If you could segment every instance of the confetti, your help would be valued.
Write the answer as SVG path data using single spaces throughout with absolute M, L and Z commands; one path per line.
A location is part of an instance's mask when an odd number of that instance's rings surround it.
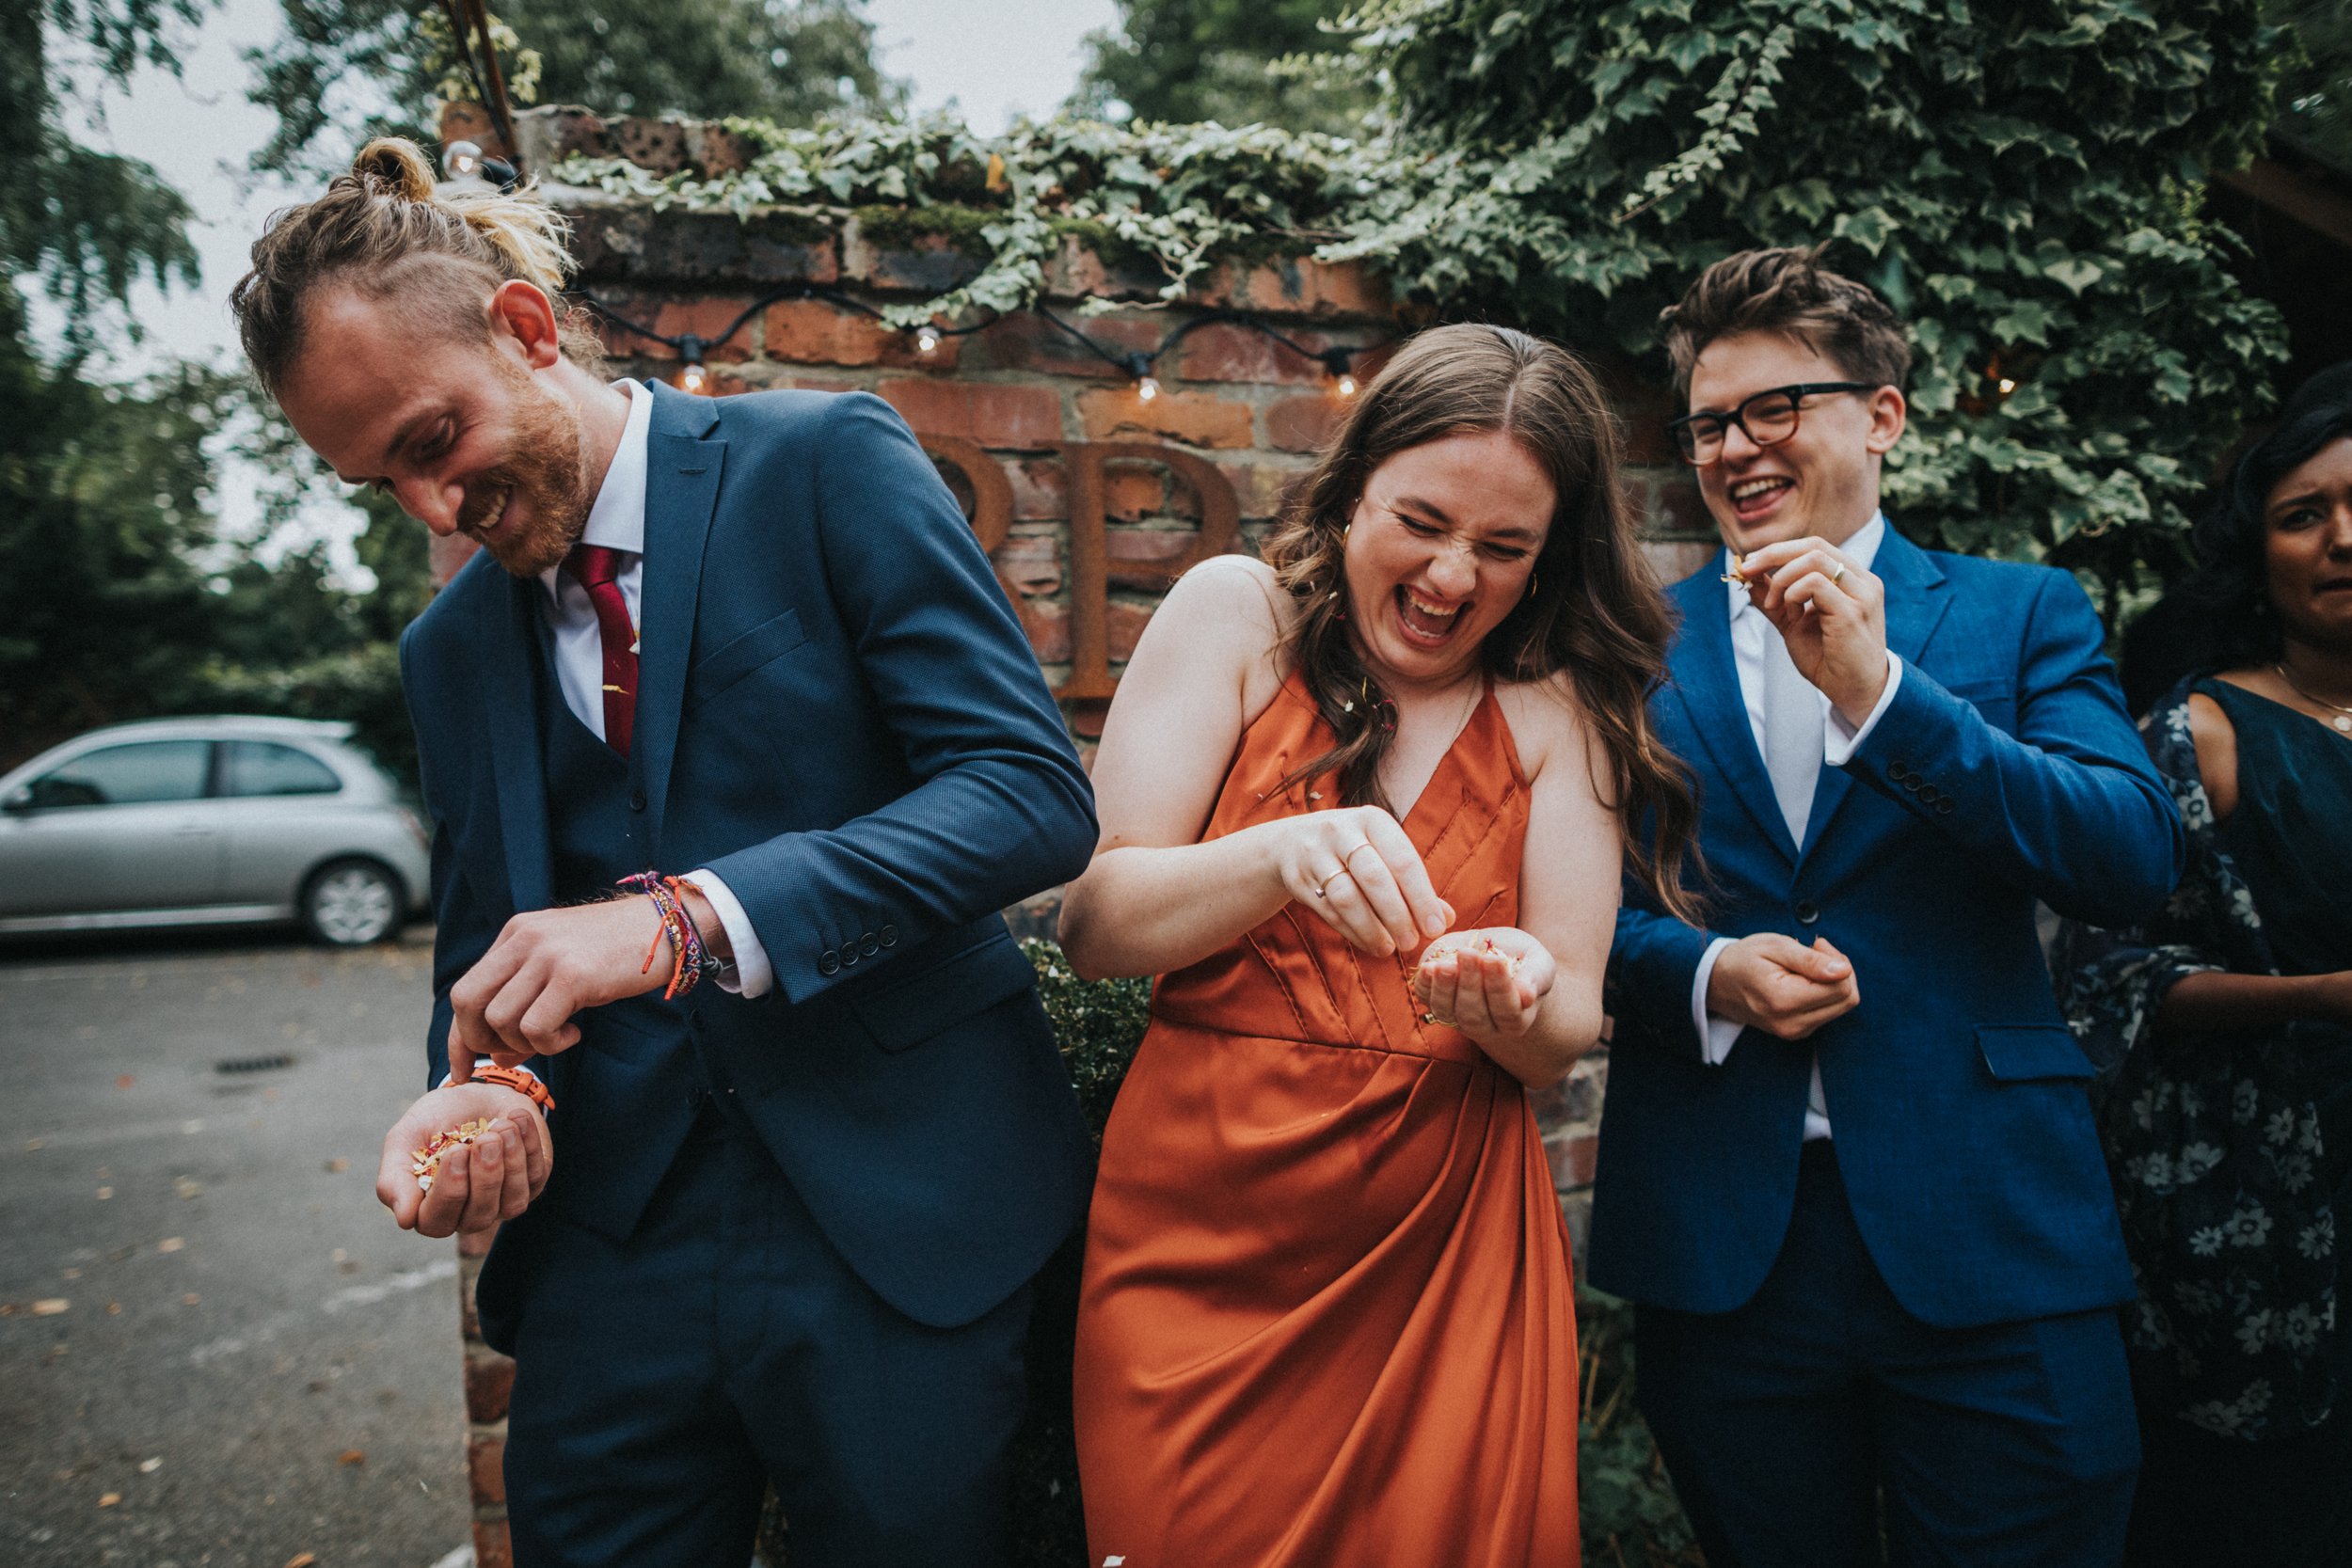
M 421 1191 L 429 1193 L 442 1158 L 453 1148 L 472 1143 L 492 1130 L 494 1124 L 489 1118 L 470 1118 L 447 1132 L 436 1132 L 426 1145 L 412 1151 L 411 1172 L 416 1178 Z
M 177 1196 L 183 1200 L 192 1199 L 201 1195 L 203 1188 L 200 1182 L 184 1176 L 175 1177 L 174 1184 Z
M 339 1174 L 348 1170 L 350 1163 L 348 1159 L 343 1157 L 333 1157 L 325 1162 L 325 1170 L 331 1174 Z
M 133 1086 L 135 1080 L 134 1074 L 119 1074 L 115 1080 L 115 1086 L 119 1089 L 127 1089 Z
M 157 1243 L 156 1249 L 159 1253 L 174 1253 L 183 1249 L 185 1245 L 184 1238 L 175 1236 L 165 1238 Z
M 97 1506 L 103 1509 L 116 1506 L 121 1501 L 120 1494 L 110 1492 L 101 1496 Z
M 1751 587 L 1743 573 L 1743 558 L 1736 552 L 1731 555 L 1731 570 L 1722 575 L 1720 579 L 1726 584 L 1744 587 Z
M 70 1310 L 71 1301 L 66 1298 L 45 1298 L 33 1301 L 30 1310 L 33 1316 L 40 1317 L 61 1315 Z
M 119 1302 L 109 1302 L 106 1308 L 108 1315 L 121 1315 L 121 1307 Z
M 114 1189 L 110 1186 L 101 1186 L 96 1189 L 95 1196 L 99 1200 L 110 1200 L 114 1196 Z
M 363 1449 L 354 1449 L 345 1450 L 339 1455 L 337 1462 L 340 1466 L 357 1466 L 365 1464 L 365 1454 Z
M 198 1292 L 186 1292 L 182 1298 L 183 1305 L 189 1306 L 199 1305 L 201 1298 Z
M 143 1474 L 151 1474 L 160 1468 L 163 1463 L 161 1457 L 151 1457 L 141 1462 L 137 1467 L 138 1471 Z
M 314 1553 L 306 1551 L 297 1554 L 289 1560 L 283 1568 L 315 1568 L 318 1559 Z M 274 1501 L 274 1497 L 266 1500 Z

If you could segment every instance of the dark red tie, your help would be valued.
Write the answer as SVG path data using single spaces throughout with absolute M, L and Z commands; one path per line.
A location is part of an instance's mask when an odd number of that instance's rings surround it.
M 607 743 L 620 755 L 628 756 L 632 735 L 634 700 L 638 682 L 637 634 L 630 622 L 626 598 L 617 580 L 626 553 L 607 546 L 575 546 L 564 561 L 564 570 L 587 591 L 597 617 L 602 651 L 602 689 Z

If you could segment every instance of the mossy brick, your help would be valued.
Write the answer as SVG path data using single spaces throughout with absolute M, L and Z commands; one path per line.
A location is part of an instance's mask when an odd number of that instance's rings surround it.
M 1311 393 L 1280 400 L 1264 410 L 1267 444 L 1280 451 L 1302 453 L 1319 452 L 1337 432 L 1345 417 L 1347 404 L 1334 393 Z
M 1135 436 L 1156 436 L 1208 449 L 1246 449 L 1255 444 L 1251 405 L 1217 396 L 1166 388 L 1147 401 L 1132 387 L 1088 388 L 1077 395 L 1078 411 L 1089 440 L 1110 440 Z
M 641 116 L 623 116 L 607 120 L 605 140 L 612 154 L 657 175 L 672 175 L 689 167 L 687 123 L 679 120 Z
M 974 382 L 899 379 L 883 381 L 876 389 L 919 432 L 973 440 L 984 447 L 1021 449 L 1045 447 L 1062 438 L 1061 402 L 1054 389 L 1042 387 Z
M 753 300 L 741 295 L 661 296 L 623 291 L 599 296 L 612 311 L 651 331 L 652 338 L 593 311 L 590 317 L 610 352 L 644 359 L 672 361 L 679 357 L 677 349 L 659 340 L 693 335 L 704 340 L 703 358 L 708 363 L 740 363 L 753 357 L 752 331 L 758 319 L 755 315 L 723 342 L 719 338 L 743 317 Z
M 464 1367 L 465 1400 L 469 1421 L 483 1425 L 505 1418 L 515 1374 L 514 1360 L 485 1348 L 469 1349 Z
M 763 287 L 790 282 L 834 284 L 840 277 L 837 238 L 806 214 L 787 208 L 755 213 L 740 220 L 731 214 L 673 212 L 656 214 L 644 207 L 596 201 L 565 209 L 574 225 L 574 251 L 582 283 L 592 293 L 612 283 L 723 280 L 729 285 Z
M 1370 269 L 1358 262 L 1326 263 L 1300 256 L 1260 261 L 1236 261 L 1218 264 L 1190 297 L 1203 306 L 1308 317 L 1386 318 L 1391 312 L 1391 301 L 1385 286 Z
M 472 1527 L 474 1552 L 472 1568 L 515 1568 L 509 1526 L 502 1515 L 496 1518 L 475 1520 Z
M 1248 325 L 1228 322 L 1215 322 L 1188 330 L 1167 367 L 1169 373 L 1187 382 L 1214 382 L 1316 387 L 1330 379 L 1323 362 L 1309 356 L 1340 345 L 1325 334 L 1305 331 L 1285 332 L 1281 335 L 1309 352 L 1304 354 Z
M 763 351 L 768 358 L 788 362 L 857 368 L 871 366 L 946 372 L 957 367 L 964 340 L 944 338 L 930 355 L 922 354 L 911 333 L 888 325 L 875 318 L 823 299 L 794 299 L 770 306 L 764 315 Z
M 1131 380 L 1131 372 L 1121 364 L 1113 362 L 1034 312 L 1021 311 L 1001 318 L 972 339 L 976 360 L 995 368 L 1100 381 Z M 1106 315 L 1074 320 L 1071 325 L 1114 355 L 1152 354 L 1173 324 L 1164 315 Z
M 468 1475 L 472 1500 L 478 1506 L 505 1504 L 506 1497 L 502 1466 L 504 1437 L 502 1433 L 485 1434 L 469 1436 L 467 1456 Z
M 1092 298 L 1146 302 L 1156 299 L 1170 279 L 1162 268 L 1143 258 L 1121 255 L 1118 249 L 1100 245 L 1078 234 L 1066 234 L 1042 269 L 1042 293 L 1048 297 L 1068 300 Z

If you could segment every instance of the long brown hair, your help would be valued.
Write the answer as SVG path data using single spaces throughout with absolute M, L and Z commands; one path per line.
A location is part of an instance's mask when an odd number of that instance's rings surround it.
M 567 219 L 527 192 L 504 192 L 485 183 L 441 189 L 421 147 L 402 137 L 371 140 L 320 198 L 274 214 L 251 249 L 251 268 L 231 290 L 230 302 L 247 360 L 265 388 L 276 393 L 303 343 L 305 301 L 328 283 L 357 290 L 368 298 L 390 302 L 424 335 L 463 339 L 488 335 L 487 296 L 507 280 L 528 281 L 546 293 L 556 308 L 564 355 L 593 372 L 602 364 L 602 346 L 559 293 L 573 269 Z
M 1620 446 L 1616 425 L 1596 377 L 1566 350 L 1507 327 L 1459 324 L 1422 332 L 1406 344 L 1362 394 L 1265 544 L 1264 556 L 1299 606 L 1284 647 L 1338 744 L 1299 770 L 1302 776 L 1333 775 L 1346 804 L 1380 803 L 1376 769 L 1394 736 L 1382 712 L 1386 700 L 1348 635 L 1343 534 L 1371 474 L 1393 454 L 1454 435 L 1502 432 L 1515 438 L 1548 472 L 1556 499 L 1549 532 L 1535 562 L 1533 590 L 1486 637 L 1478 653 L 1484 669 L 1500 679 L 1527 683 L 1567 672 L 1581 712 L 1601 741 L 1609 772 L 1604 799 L 1616 810 L 1625 859 L 1636 878 L 1665 910 L 1695 924 L 1701 906 L 1683 885 L 1684 865 L 1693 856 L 1697 812 L 1689 768 L 1657 739 L 1645 704 L 1661 678 L 1675 621 L 1642 548 L 1619 480 Z

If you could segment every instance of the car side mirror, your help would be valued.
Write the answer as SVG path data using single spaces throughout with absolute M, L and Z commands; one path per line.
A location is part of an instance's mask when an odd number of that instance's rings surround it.
M 20 815 L 31 812 L 35 807 L 35 795 L 29 784 L 11 791 L 4 798 L 0 798 L 0 811 L 12 815 Z

